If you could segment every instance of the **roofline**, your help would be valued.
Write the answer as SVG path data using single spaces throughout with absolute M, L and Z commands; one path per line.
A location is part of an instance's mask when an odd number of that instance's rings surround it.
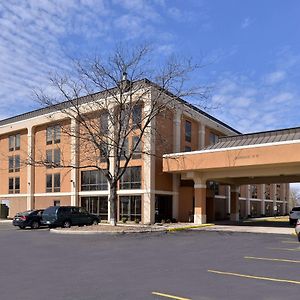
M 224 136 L 220 137 L 220 141 L 221 139 L 223 140 L 233 138 L 239 139 L 237 138 L 241 137 L 245 137 L 253 135 L 264 134 L 268 134 L 277 132 L 279 133 L 284 131 L 299 130 L 300 130 L 300 127 L 291 127 L 289 128 L 284 128 L 271 130 L 265 131 L 260 131 L 256 132 L 246 133 L 245 134 L 241 133 L 237 135 Z
M 66 100 L 56 104 L 44 107 L 27 112 L 11 117 L 1 120 L 0 121 L 0 126 L 1 126 L 29 119 L 34 117 L 43 115 L 48 113 L 57 111 L 61 105 L 67 104 L 71 101 Z M 183 99 L 177 96 L 177 100 L 197 112 L 203 115 L 213 121 L 234 132 L 240 135 L 243 134 L 230 126 L 216 118 L 197 107 Z M 115 88 L 114 86 L 113 88 L 107 89 L 103 91 L 97 92 L 79 97 L 72 100 L 73 101 L 77 100 L 83 103 L 91 97 L 96 96 L 101 96 L 109 91 L 113 91 Z M 163 92 L 172 97 L 176 97 L 174 94 L 162 87 L 146 78 L 132 82 L 135 83 L 143 82 L 163 91 Z

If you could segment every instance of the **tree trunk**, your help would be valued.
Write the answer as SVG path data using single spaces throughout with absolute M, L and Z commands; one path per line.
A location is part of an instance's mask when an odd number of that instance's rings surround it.
M 110 220 L 109 220 L 111 225 L 116 226 L 117 224 L 117 188 L 117 184 L 111 184 L 110 187 L 110 194 L 109 198 L 110 208 Z

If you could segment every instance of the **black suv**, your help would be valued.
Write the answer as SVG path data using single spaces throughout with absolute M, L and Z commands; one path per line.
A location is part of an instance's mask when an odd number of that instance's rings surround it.
M 21 229 L 25 229 L 25 227 L 30 227 L 33 229 L 37 229 L 40 227 L 41 223 L 42 216 L 43 210 L 29 210 L 31 211 L 27 211 L 16 214 L 16 215 L 13 220 L 13 225 L 16 226 L 17 226 Z
M 89 225 L 97 225 L 100 221 L 99 216 L 88 213 L 84 208 L 72 206 L 51 206 L 44 210 L 42 217 L 42 224 L 47 225 L 50 227 L 59 227 L 68 228 L 74 225 L 80 226 Z

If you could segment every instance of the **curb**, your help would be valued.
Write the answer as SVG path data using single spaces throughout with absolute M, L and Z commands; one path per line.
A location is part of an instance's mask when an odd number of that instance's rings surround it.
M 214 224 L 206 223 L 208 224 L 194 225 L 182 227 L 172 228 L 165 229 L 168 231 L 166 232 L 171 232 L 182 231 L 191 229 L 202 228 L 206 227 L 215 226 L 215 224 Z
M 134 230 L 130 231 L 125 229 L 121 231 L 78 231 L 69 231 L 58 229 L 50 229 L 50 232 L 56 234 L 60 234 L 79 235 L 88 235 L 99 234 L 118 235 L 129 234 L 144 233 L 163 232 L 167 232 L 167 230 L 165 229 L 160 229 L 138 230 Z

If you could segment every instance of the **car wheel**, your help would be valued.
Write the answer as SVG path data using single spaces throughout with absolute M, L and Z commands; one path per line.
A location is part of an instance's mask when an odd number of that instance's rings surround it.
M 33 221 L 31 225 L 31 228 L 34 229 L 38 229 L 40 226 L 39 222 L 35 221 Z
M 69 220 L 65 220 L 62 225 L 62 228 L 70 228 L 71 226 L 71 222 Z
M 20 229 L 25 229 L 25 226 L 19 226 Z
M 95 219 L 92 221 L 92 225 L 98 225 L 98 223 L 99 223 L 97 219 Z

